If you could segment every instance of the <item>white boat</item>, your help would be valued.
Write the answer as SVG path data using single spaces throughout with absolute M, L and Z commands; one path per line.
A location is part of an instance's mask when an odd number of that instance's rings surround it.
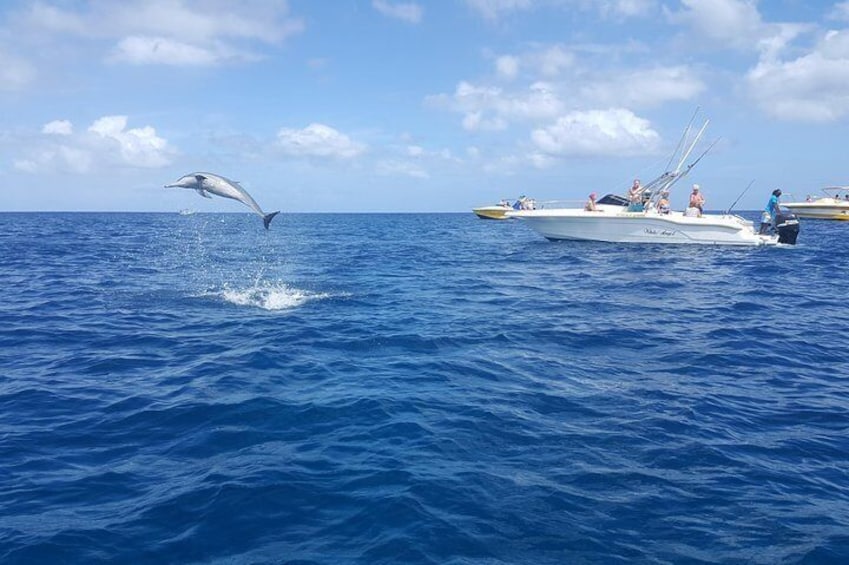
M 617 207 L 599 206 L 599 211 L 587 211 L 581 208 L 545 208 L 534 210 L 508 212 L 508 216 L 522 219 L 533 229 L 549 240 L 579 240 L 624 243 L 664 243 L 751 246 L 779 244 L 779 235 L 759 234 L 755 229 L 752 222 L 733 214 L 704 214 L 700 216 L 689 216 L 681 212 L 660 213 L 656 210 L 628 211 L 627 207 Z
M 810 197 L 806 201 L 788 202 L 780 204 L 789 209 L 796 215 L 801 218 L 829 219 L 834 220 L 849 220 L 849 187 L 843 186 L 835 186 L 822 189 L 824 196 L 815 199 Z
M 519 210 L 507 212 L 507 216 L 521 219 L 548 240 L 576 240 L 623 243 L 660 243 L 747 246 L 774 245 L 780 243 L 795 244 L 799 226 L 795 217 L 781 217 L 777 223 L 777 233 L 758 233 L 752 222 L 731 213 L 717 214 L 703 214 L 693 208 L 683 212 L 665 210 L 661 212 L 657 207 L 662 194 L 667 194 L 674 184 L 686 175 L 710 149 L 703 152 L 693 163 L 684 167 L 685 162 L 703 134 L 707 125 L 707 120 L 692 142 L 687 145 L 676 167 L 668 171 L 641 188 L 641 201 L 631 204 L 625 197 L 609 194 L 599 200 L 594 211 L 589 211 L 581 206 L 563 206 L 556 203 L 542 203 L 534 210 Z M 689 133 L 689 125 L 670 162 L 670 166 Z

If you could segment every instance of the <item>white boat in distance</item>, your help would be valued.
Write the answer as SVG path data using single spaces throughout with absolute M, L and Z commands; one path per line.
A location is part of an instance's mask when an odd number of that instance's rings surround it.
M 807 201 L 802 201 L 782 203 L 783 206 L 789 209 L 796 215 L 801 218 L 829 219 L 834 220 L 849 220 L 849 187 L 843 186 L 836 186 L 823 188 L 824 196 L 814 199 L 809 197 Z
M 505 215 L 523 220 L 533 229 L 549 240 L 576 240 L 623 243 L 656 243 L 746 246 L 774 245 L 780 243 L 795 244 L 799 226 L 794 216 L 779 217 L 778 234 L 757 232 L 752 222 L 732 213 L 716 214 L 700 214 L 694 208 L 685 212 L 657 210 L 662 193 L 668 193 L 674 184 L 686 175 L 710 149 L 705 150 L 694 162 L 684 168 L 684 164 L 708 125 L 707 120 L 694 139 L 687 146 L 674 169 L 664 173 L 643 187 L 641 202 L 635 206 L 622 196 L 609 194 L 598 201 L 595 211 L 589 211 L 582 207 L 563 206 L 557 203 L 540 203 L 535 210 L 510 211 Z M 671 164 L 689 134 L 689 125 L 670 162 Z

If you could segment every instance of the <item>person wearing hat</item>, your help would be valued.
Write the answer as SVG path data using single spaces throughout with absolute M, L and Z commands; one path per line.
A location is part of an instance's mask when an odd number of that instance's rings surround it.
M 585 205 L 585 211 L 598 211 L 596 204 L 596 200 L 597 194 L 593 191 L 589 196 L 589 197 Z
M 705 199 L 703 195 L 700 191 L 700 187 L 698 184 L 694 184 L 692 188 L 692 192 L 690 196 L 689 207 L 698 209 L 698 215 L 701 216 L 702 215 Z
M 777 218 L 781 213 L 779 199 L 782 194 L 781 189 L 774 189 L 772 194 L 763 212 L 761 220 L 761 225 L 759 231 L 762 234 L 767 233 L 767 228 L 771 225 L 774 229 L 776 224 Z

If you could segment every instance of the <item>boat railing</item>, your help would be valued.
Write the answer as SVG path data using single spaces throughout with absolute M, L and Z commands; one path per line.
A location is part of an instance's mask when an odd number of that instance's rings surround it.
M 583 207 L 586 202 L 582 200 L 552 200 L 548 201 L 535 201 L 535 209 L 548 209 L 579 208 Z

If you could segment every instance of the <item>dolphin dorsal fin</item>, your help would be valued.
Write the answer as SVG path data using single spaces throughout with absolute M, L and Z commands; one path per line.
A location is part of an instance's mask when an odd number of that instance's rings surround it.
M 199 183 L 204 181 L 207 177 L 203 175 L 199 174 L 197 174 L 196 173 L 195 178 Z

